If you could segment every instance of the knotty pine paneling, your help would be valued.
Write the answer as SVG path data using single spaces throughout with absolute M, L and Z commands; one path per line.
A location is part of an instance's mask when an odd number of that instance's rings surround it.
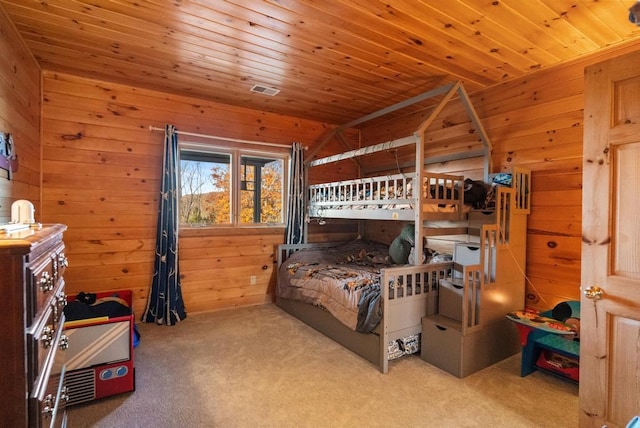
M 558 67 L 553 71 L 540 71 L 527 78 L 515 80 L 472 95 L 471 100 L 492 143 L 492 172 L 507 171 L 515 165 L 532 169 L 531 213 L 528 219 L 527 266 L 523 266 L 527 274 L 527 306 L 539 309 L 548 309 L 561 300 L 579 299 L 580 273 L 582 127 L 582 88 L 583 62 L 573 62 Z M 464 118 L 462 107 L 451 102 L 434 123 L 432 129 L 452 127 Z M 462 171 L 451 164 L 451 168 L 468 175 L 474 170 Z M 563 79 L 567 84 L 560 84 L 558 79 Z M 439 165 L 442 171 L 447 169 L 445 165 Z
M 523 267 L 527 274 L 527 306 L 538 309 L 548 309 L 563 300 L 580 298 L 582 175 L 583 99 L 584 66 L 640 48 L 640 43 L 622 48 L 609 50 L 555 67 L 472 94 L 470 98 L 492 143 L 492 172 L 507 171 L 514 166 L 523 166 L 532 169 L 531 213 L 528 219 L 527 265 Z M 456 143 L 469 138 L 469 119 L 461 104 L 453 99 L 436 118 L 428 130 L 425 152 L 434 154 L 443 153 Z M 364 130 L 365 139 L 394 138 L 410 134 L 416 127 L 416 123 L 428 117 L 429 111 L 419 113 Z M 481 165 L 472 159 L 462 161 L 444 162 L 427 166 L 429 170 L 459 174 L 480 179 Z M 398 226 L 375 221 L 366 229 L 370 237 L 387 241 L 397 235 Z M 394 171 L 393 153 L 377 157 L 375 169 Z
M 70 255 L 78 255 L 77 273 L 69 269 L 69 286 L 85 289 L 135 288 L 137 310 L 142 310 L 151 274 L 139 272 L 152 261 L 158 182 L 154 172 L 159 170 L 161 135 L 147 132 L 147 125 L 163 126 L 165 122 L 175 123 L 179 129 L 216 134 L 230 132 L 229 137 L 279 141 L 281 134 L 310 145 L 328 132 L 328 125 L 228 107 L 204 101 L 46 72 L 44 83 L 43 114 L 44 171 L 43 214 L 52 221 L 63 221 L 70 225 Z M 527 246 L 528 304 L 543 310 L 562 300 L 579 298 L 580 265 L 582 141 L 582 79 L 584 66 L 635 48 L 629 46 L 623 49 L 611 50 L 473 94 L 471 98 L 493 143 L 493 171 L 506 170 L 515 165 L 527 166 L 533 170 L 532 203 Z M 208 232 L 197 230 L 181 238 L 185 256 L 183 287 L 188 310 L 198 311 L 267 302 L 276 275 L 268 248 L 283 235 L 280 231 L 267 238 L 264 232 L 244 231 L 242 235 L 219 231 L 224 247 L 233 249 L 226 258 L 210 252 L 214 241 L 199 238 Z M 469 133 L 468 126 L 460 119 L 465 113 L 451 104 L 434 124 L 434 140 L 455 139 L 457 134 Z M 320 240 L 352 236 L 352 226 L 336 223 L 336 229 L 311 224 L 310 230 Z M 477 174 L 478 162 L 469 161 L 433 165 L 436 170 Z M 333 141 L 316 155 L 323 156 L 335 149 L 344 150 L 339 142 Z M 94 278 L 87 274 L 95 265 L 106 266 L 95 271 L 104 277 Z M 256 276 L 256 285 L 250 284 L 250 276 Z M 344 169 L 358 167 L 353 162 Z M 346 169 L 337 175 L 348 175 Z
M 112 81 L 231 104 L 337 124 L 346 123 L 374 110 L 377 105 L 399 102 L 442 83 L 460 80 L 473 92 L 615 45 L 638 38 L 640 30 L 627 19 L 631 0 L 525 0 L 510 0 L 348 1 L 190 1 L 170 2 L 125 0 L 51 1 L 0 0 L 44 69 Z M 253 96 L 247 91 L 255 82 L 281 89 L 279 96 L 272 98 Z
M 612 49 L 520 78 L 474 94 L 471 98 L 493 143 L 493 165 L 495 171 L 506 170 L 517 164 L 532 169 L 532 209 L 528 221 L 527 254 L 527 306 L 539 309 L 548 309 L 563 300 L 580 298 L 582 175 L 582 154 L 584 66 L 640 48 L 639 43 L 619 49 Z
M 40 191 L 40 68 L 29 51 L 2 7 L 0 7 L 0 50 L 2 57 L 0 64 L 0 131 L 13 135 L 15 153 L 18 155 L 18 171 L 13 174 L 12 180 L 8 180 L 6 171 L 0 169 L 0 223 L 5 223 L 11 220 L 11 204 L 17 199 L 28 199 L 34 204 L 36 211 L 36 220 L 41 222 Z
M 134 290 L 134 308 L 139 315 L 144 308 L 152 276 L 164 132 L 149 132 L 148 126 L 163 128 L 166 123 L 174 124 L 179 130 L 244 139 L 286 144 L 297 141 L 309 146 L 330 129 L 326 124 L 213 103 L 201 100 L 45 71 L 43 82 L 42 122 L 43 126 L 43 216 L 46 222 L 67 223 L 66 245 L 70 265 L 65 276 L 69 293 L 130 289 Z M 255 229 L 203 229 L 181 230 L 179 246 L 183 296 L 188 312 L 193 312 L 270 302 L 275 281 L 274 247 L 283 241 L 284 229 Z M 323 240 L 321 230 L 316 235 Z

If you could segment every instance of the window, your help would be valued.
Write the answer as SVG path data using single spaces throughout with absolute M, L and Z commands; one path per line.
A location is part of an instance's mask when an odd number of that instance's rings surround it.
M 253 225 L 280 225 L 284 224 L 285 188 L 288 160 L 287 156 L 275 153 L 234 150 L 195 144 L 183 143 L 180 148 L 180 224 L 197 226 L 232 225 L 248 226 Z

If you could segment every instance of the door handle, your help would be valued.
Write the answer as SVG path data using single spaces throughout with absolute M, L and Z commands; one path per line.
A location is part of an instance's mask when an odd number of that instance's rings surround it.
M 584 295 L 589 299 L 595 300 L 599 300 L 603 297 L 604 293 L 604 290 L 597 286 L 591 286 L 584 290 Z

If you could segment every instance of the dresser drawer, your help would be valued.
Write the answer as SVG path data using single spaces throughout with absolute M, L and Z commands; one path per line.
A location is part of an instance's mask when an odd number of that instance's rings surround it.
M 56 371 L 48 377 L 48 382 L 43 387 L 39 394 L 35 395 L 30 398 L 30 416 L 31 426 L 37 427 L 62 428 L 67 427 L 67 421 L 66 406 L 68 398 L 68 394 L 66 386 L 66 371 L 64 365 L 55 364 Z
M 27 352 L 28 371 L 29 375 L 28 380 L 29 384 L 39 385 L 46 381 L 46 377 L 50 374 L 56 358 L 60 361 L 64 361 L 64 351 L 68 346 L 68 338 L 63 334 L 64 318 L 64 313 L 57 314 L 54 304 L 48 306 L 42 315 L 34 325 L 32 329 L 28 331 Z
M 9 234 L 0 234 L 0 283 L 2 287 L 2 310 L 0 314 L 2 345 L 2 383 L 0 419 L 0 427 L 65 427 L 67 423 L 66 414 L 66 377 L 64 373 L 65 349 L 68 343 L 63 330 L 65 318 L 63 310 L 66 302 L 64 274 L 67 265 L 63 235 L 67 227 L 61 224 L 46 224 L 41 227 L 33 227 Z
M 66 370 L 65 363 L 66 358 L 65 353 L 67 346 L 67 339 L 61 327 L 56 330 L 52 328 L 54 316 L 54 310 L 51 306 L 45 312 L 43 319 L 37 323 L 37 328 L 32 336 L 31 344 L 32 348 L 29 353 L 29 359 L 33 361 L 34 367 L 29 370 L 35 374 L 29 402 L 29 409 L 31 426 L 42 427 L 62 427 L 66 425 L 66 405 L 68 398 L 65 375 Z M 60 318 L 62 328 L 64 322 L 64 313 Z
M 34 319 L 38 317 L 49 302 L 57 289 L 59 289 L 67 263 L 64 253 L 64 243 L 58 243 L 51 251 L 42 255 L 27 265 L 27 326 L 30 326 Z

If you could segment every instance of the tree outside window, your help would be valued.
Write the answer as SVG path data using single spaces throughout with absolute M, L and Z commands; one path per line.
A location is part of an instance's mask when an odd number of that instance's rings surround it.
M 215 225 L 282 225 L 283 219 L 285 172 L 285 158 L 276 155 L 247 153 L 236 151 L 229 153 L 188 149 L 182 148 L 180 154 L 180 222 L 184 225 L 200 226 Z M 237 194 L 238 221 L 234 223 L 236 200 Z M 238 189 L 234 191 L 233 182 L 237 183 Z M 232 176 L 235 170 L 237 177 Z

